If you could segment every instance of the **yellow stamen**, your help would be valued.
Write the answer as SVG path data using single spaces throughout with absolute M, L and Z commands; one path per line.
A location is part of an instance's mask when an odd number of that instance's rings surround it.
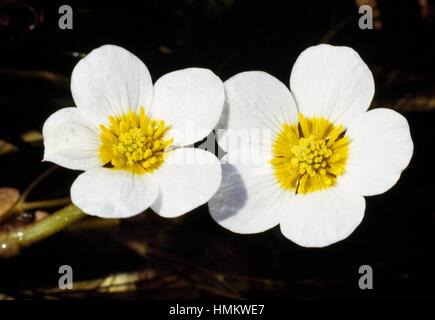
M 349 144 L 349 139 L 344 136 L 344 130 L 342 126 L 335 126 L 327 120 L 323 118 L 305 118 L 301 113 L 299 116 L 299 124 L 291 125 L 287 124 L 283 124 L 282 129 L 274 141 L 273 150 L 274 157 L 270 162 L 274 169 L 275 175 L 280 184 L 284 189 L 301 194 L 306 194 L 328 188 L 335 185 L 338 176 L 343 174 L 348 156 Z
M 101 133 L 100 136 L 101 143 L 99 151 L 100 158 L 103 163 L 116 169 L 122 169 L 137 174 L 142 174 L 149 173 L 160 167 L 164 160 L 164 151 L 173 143 L 173 138 L 166 138 L 165 135 L 168 128 L 162 120 L 158 121 L 147 117 L 142 106 L 138 114 L 133 112 L 117 117 L 109 116 L 109 127 L 100 124 Z

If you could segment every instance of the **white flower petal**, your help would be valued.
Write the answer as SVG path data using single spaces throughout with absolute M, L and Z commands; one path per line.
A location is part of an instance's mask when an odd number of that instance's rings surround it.
M 157 213 L 164 217 L 176 217 L 188 212 L 207 202 L 217 190 L 220 184 L 221 178 L 221 167 L 218 159 L 211 153 L 203 150 L 191 148 L 180 148 L 175 150 L 167 152 L 162 166 L 156 170 L 153 174 L 159 186 L 159 196 L 151 208 Z
M 218 191 L 209 202 L 209 210 L 212 217 L 218 224 L 234 232 L 244 234 L 256 233 L 265 231 L 275 226 L 279 223 L 284 203 L 288 202 L 292 194 L 284 190 L 280 187 L 273 173 L 273 169 L 266 159 L 271 157 L 251 148 L 232 152 L 222 159 L 222 182 Z M 238 153 L 237 159 L 233 154 Z M 244 159 L 251 159 L 249 162 Z
M 290 86 L 300 112 L 307 117 L 323 117 L 338 125 L 348 126 L 352 119 L 368 109 L 374 94 L 374 80 L 371 72 L 357 52 L 348 47 L 338 47 L 322 44 L 307 49 L 301 53 L 294 65 L 291 73 Z
M 44 160 L 53 162 L 59 165 L 70 169 L 79 170 L 86 170 L 98 167 L 102 165 L 99 159 L 98 152 L 100 143 L 98 135 L 98 129 L 93 125 L 86 121 L 76 107 L 60 109 L 49 117 L 44 124 L 43 129 L 44 147 Z
M 131 110 L 135 111 L 142 106 L 146 109 L 150 107 L 153 91 L 152 81 L 148 70 L 141 60 L 128 51 L 120 47 L 112 45 L 105 45 L 94 50 L 84 58 L 78 62 L 73 71 L 71 78 L 71 89 L 74 100 L 79 110 L 91 118 L 97 124 L 105 124 L 108 120 L 108 116 L 119 116 L 126 113 Z
M 367 112 L 355 120 L 349 127 L 346 134 L 350 138 L 349 153 L 349 157 L 346 164 L 346 173 L 340 177 L 339 183 L 348 190 L 363 195 L 373 195 L 382 193 L 388 190 L 396 183 L 400 176 L 402 171 L 406 168 L 409 163 L 413 153 L 413 145 L 407 120 L 401 114 L 389 109 L 379 108 Z
M 257 148 L 263 147 L 266 152 L 270 150 L 272 143 L 272 137 L 281 131 L 283 123 L 293 124 L 298 122 L 298 117 L 296 105 L 289 90 L 284 84 L 274 77 L 264 72 L 258 71 L 240 73 L 227 80 L 225 83 L 226 102 L 223 113 L 218 126 L 218 144 L 226 151 L 236 148 L 243 148 L 249 145 L 253 145 Z
M 142 212 L 151 206 L 158 196 L 158 186 L 152 175 L 135 175 L 123 170 L 117 170 L 105 168 L 100 168 L 82 173 L 74 182 L 71 188 L 71 198 L 73 203 L 87 214 L 105 218 L 125 218 L 133 216 Z
M 218 122 L 222 111 L 224 100 L 224 90 L 222 82 L 219 78 L 208 69 L 190 68 L 172 72 L 163 76 L 155 82 L 154 93 L 151 110 L 151 116 L 156 119 L 163 120 L 170 126 L 167 135 L 174 138 L 173 146 L 187 146 L 204 138 L 211 132 Z
M 365 208 L 365 200 L 362 196 L 345 192 L 339 187 L 332 188 L 304 195 L 297 195 L 288 202 L 285 209 L 287 211 L 281 217 L 280 228 L 283 235 L 300 246 L 309 247 L 324 247 L 344 239 L 350 235 L 360 223 L 363 219 Z

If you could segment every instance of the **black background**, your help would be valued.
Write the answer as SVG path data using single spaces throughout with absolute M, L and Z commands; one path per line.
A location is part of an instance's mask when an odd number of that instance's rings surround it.
M 206 205 L 178 219 L 164 219 L 151 212 L 122 222 L 118 227 L 63 232 L 26 250 L 17 257 L 0 261 L 0 292 L 11 297 L 100 298 L 187 298 L 292 298 L 296 299 L 329 298 L 433 298 L 435 232 L 435 177 L 433 161 L 435 105 L 434 72 L 434 1 L 427 2 L 428 13 L 424 13 L 419 1 L 377 1 L 379 16 L 375 20 L 383 26 L 374 30 L 358 29 L 358 8 L 354 1 L 297 1 L 209 0 L 156 1 L 76 2 L 54 1 L 0 1 L 0 138 L 7 138 L 19 147 L 19 151 L 0 157 L 0 185 L 23 189 L 51 164 L 41 163 L 43 145 L 28 145 L 18 138 L 23 132 L 41 129 L 46 118 L 59 108 L 73 105 L 68 83 L 72 69 L 82 55 L 101 45 L 109 43 L 122 46 L 142 59 L 150 71 L 154 81 L 167 72 L 193 66 L 209 68 L 224 80 L 239 72 L 250 70 L 264 70 L 287 84 L 293 63 L 303 49 L 321 42 L 354 47 L 375 75 L 376 91 L 372 107 L 383 106 L 395 109 L 405 115 L 409 121 L 415 146 L 413 159 L 397 185 L 385 194 L 367 198 L 366 214 L 362 223 L 348 239 L 323 249 L 308 249 L 297 246 L 282 236 L 278 227 L 258 235 L 237 235 L 223 229 L 211 220 Z M 134 289 L 117 292 L 102 292 L 93 288 L 74 293 L 66 292 L 49 295 L 44 288 L 57 286 L 59 266 L 64 264 L 73 266 L 75 281 L 95 279 L 118 273 L 150 272 L 153 276 L 137 282 Z M 68 195 L 70 184 L 78 173 L 60 168 L 32 194 L 32 199 L 45 199 Z M 366 263 L 374 269 L 374 290 L 360 290 L 358 268 Z M 74 11 L 73 30 L 59 30 L 59 6 L 69 3 Z M 151 249 L 149 254 L 141 255 L 129 246 L 132 242 Z

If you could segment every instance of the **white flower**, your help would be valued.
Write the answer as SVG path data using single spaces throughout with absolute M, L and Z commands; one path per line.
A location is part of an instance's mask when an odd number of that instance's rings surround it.
M 281 82 L 264 72 L 246 72 L 238 74 L 224 83 L 226 92 L 226 104 L 219 128 L 227 128 L 226 133 L 219 136 L 219 145 L 227 152 L 221 187 L 208 204 L 212 217 L 220 224 L 231 231 L 245 234 L 262 232 L 279 224 L 283 235 L 303 247 L 322 247 L 344 239 L 352 233 L 362 220 L 365 209 L 365 196 L 383 193 L 394 185 L 411 159 L 413 147 L 407 120 L 395 111 L 382 108 L 367 111 L 374 94 L 374 82 L 372 74 L 358 54 L 351 48 L 320 45 L 307 49 L 298 58 L 291 73 L 290 84 L 291 93 Z M 236 144 L 228 143 L 238 131 L 255 129 L 273 132 L 269 136 L 265 133 L 260 141 L 253 139 Z M 240 155 L 250 153 L 250 163 L 240 162 Z
M 94 50 L 77 64 L 73 71 L 71 79 L 71 90 L 76 106 L 59 110 L 48 118 L 44 125 L 43 132 L 45 148 L 44 159 L 67 168 L 86 171 L 76 179 L 71 188 L 72 202 L 87 214 L 103 217 L 128 217 L 139 213 L 150 207 L 158 214 L 165 217 L 175 217 L 187 212 L 207 202 L 218 189 L 221 179 L 221 168 L 218 159 L 212 154 L 202 150 L 186 147 L 206 137 L 216 125 L 219 120 L 224 101 L 224 87 L 220 79 L 207 69 L 191 68 L 168 73 L 162 77 L 153 85 L 147 68 L 138 58 L 123 48 L 111 45 L 106 45 Z

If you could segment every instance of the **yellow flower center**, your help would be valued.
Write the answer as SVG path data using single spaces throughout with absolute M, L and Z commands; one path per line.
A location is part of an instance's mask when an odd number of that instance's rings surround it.
M 275 140 L 273 147 L 273 153 L 274 157 L 271 161 L 277 179 L 283 188 L 301 194 L 306 194 L 324 189 L 335 185 L 338 176 L 343 174 L 348 156 L 349 141 L 342 126 L 335 126 L 327 120 L 323 118 L 305 118 L 301 113 L 299 116 L 299 124 L 291 125 L 283 124 L 282 129 Z
M 122 169 L 137 174 L 142 174 L 151 172 L 160 167 L 164 160 L 164 151 L 172 144 L 173 139 L 166 139 L 165 134 L 168 128 L 162 120 L 149 119 L 145 113 L 143 107 L 141 107 L 138 114 L 133 111 L 119 117 L 109 117 L 110 127 L 100 125 L 101 131 L 100 137 L 101 141 L 99 152 L 100 159 L 104 165 L 112 167 L 115 169 Z

